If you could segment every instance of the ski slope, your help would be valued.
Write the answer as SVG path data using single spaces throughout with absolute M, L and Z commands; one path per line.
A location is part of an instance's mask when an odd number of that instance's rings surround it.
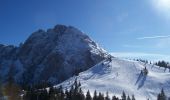
M 160 93 L 160 92 L 163 87 L 166 94 L 167 95 L 169 95 L 170 91 L 170 75 L 169 70 L 164 70 L 164 68 L 159 68 L 158 66 L 147 64 L 145 64 L 141 62 L 127 60 L 123 60 L 118 58 L 112 58 L 111 62 L 108 59 L 101 62 L 88 70 L 81 73 L 77 76 L 71 78 L 56 86 L 62 85 L 65 88 L 69 88 L 73 83 L 76 78 L 77 78 L 77 80 L 81 82 L 82 86 L 81 86 L 84 91 L 85 94 L 88 89 L 90 90 L 92 95 L 93 95 L 94 90 L 100 91 L 101 92 L 105 94 L 108 90 L 110 96 L 115 95 L 121 97 L 122 91 L 125 91 L 127 95 L 131 95 L 134 94 L 136 99 L 139 100 L 145 100 L 149 98 L 151 100 L 156 100 L 157 94 Z M 149 73 L 146 75 L 142 75 L 141 72 L 145 67 L 147 68 Z

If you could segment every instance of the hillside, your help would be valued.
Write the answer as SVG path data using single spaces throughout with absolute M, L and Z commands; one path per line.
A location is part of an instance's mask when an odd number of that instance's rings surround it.
M 77 76 L 73 77 L 66 81 L 61 84 L 60 84 L 56 86 L 62 85 L 66 88 L 69 88 L 72 84 L 74 81 L 76 77 L 78 79 L 77 80 L 81 82 L 82 86 L 81 86 L 85 93 L 87 93 L 86 92 L 88 88 L 91 92 L 92 94 L 94 90 L 95 90 L 99 91 L 105 94 L 108 91 L 110 95 L 114 94 L 120 97 L 122 93 L 122 91 L 124 91 L 129 95 L 130 95 L 134 94 L 137 100 L 145 100 L 148 98 L 151 100 L 156 100 L 157 94 L 162 90 L 160 89 L 164 87 L 165 93 L 170 93 L 170 74 L 167 69 L 164 73 L 164 69 L 160 68 L 157 66 L 153 65 L 145 64 L 141 62 L 125 60 L 120 59 L 116 58 L 112 58 L 111 63 L 108 59 L 103 61 L 86 71 L 81 73 Z M 145 67 L 145 65 L 149 73 L 146 75 L 142 75 L 141 72 Z

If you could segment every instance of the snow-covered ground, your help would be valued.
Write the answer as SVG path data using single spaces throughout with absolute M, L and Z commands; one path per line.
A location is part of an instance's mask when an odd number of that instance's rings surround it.
M 149 98 L 151 100 L 156 100 L 157 94 L 160 93 L 161 89 L 164 88 L 166 95 L 170 95 L 170 74 L 168 69 L 164 73 L 164 68 L 160 68 L 157 66 L 152 65 L 148 64 L 145 64 L 141 62 L 127 60 L 123 60 L 118 58 L 112 58 L 111 62 L 110 60 L 105 60 L 86 71 L 83 72 L 78 75 L 80 76 L 73 77 L 58 85 L 57 86 L 61 85 L 65 88 L 69 88 L 73 83 L 76 77 L 78 79 L 77 80 L 81 82 L 82 86 L 81 86 L 84 91 L 85 94 L 88 89 L 90 90 L 92 95 L 93 95 L 94 90 L 100 91 L 101 92 L 105 94 L 108 91 L 110 95 L 116 95 L 120 97 L 122 93 L 122 91 L 125 91 L 127 95 L 131 95 L 134 94 L 137 100 L 145 100 Z M 149 72 L 148 75 L 142 75 L 141 72 L 145 67 L 145 65 Z

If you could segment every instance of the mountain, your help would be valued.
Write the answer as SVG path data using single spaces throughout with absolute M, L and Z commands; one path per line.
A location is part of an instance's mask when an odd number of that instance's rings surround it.
M 25 85 L 38 84 L 44 82 L 49 82 L 53 84 L 59 84 L 55 86 L 59 86 L 61 85 L 65 88 L 70 88 L 76 79 L 81 82 L 81 86 L 85 93 L 89 89 L 92 93 L 96 90 L 105 93 L 108 91 L 110 95 L 116 95 L 120 97 L 123 91 L 129 95 L 134 94 L 137 100 L 145 100 L 149 98 L 151 100 L 156 100 L 157 95 L 163 87 L 166 94 L 170 96 L 170 75 L 169 71 L 154 65 L 146 64 L 142 62 L 122 59 L 113 57 L 111 55 L 101 48 L 91 39 L 84 33 L 77 29 L 71 26 L 60 25 L 56 25 L 55 27 L 46 31 L 44 30 L 39 30 L 31 34 L 28 38 L 24 43 L 17 47 L 12 45 L 6 45 L 0 44 L 0 81 L 3 83 L 8 82 L 12 80 L 17 83 L 21 85 Z
M 169 70 L 165 70 L 164 68 L 160 68 L 157 66 L 149 64 L 145 64 L 141 62 L 136 61 L 124 60 L 117 58 L 112 58 L 111 60 L 107 59 L 102 61 L 93 67 L 86 71 L 82 72 L 77 76 L 75 76 L 71 78 L 56 86 L 60 86 L 61 85 L 65 88 L 69 89 L 76 79 L 81 82 L 81 87 L 83 90 L 85 94 L 88 89 L 93 93 L 95 89 L 96 90 L 105 94 L 108 91 L 110 95 L 116 95 L 120 97 L 121 97 L 123 90 L 127 95 L 131 95 L 130 96 L 134 94 L 136 99 L 139 100 L 147 100 L 149 97 L 149 100 L 156 100 L 158 93 L 160 93 L 161 89 L 164 88 L 165 93 L 170 96 L 170 75 Z M 148 74 L 144 74 L 144 70 L 146 66 L 146 71 L 148 71 Z
M 22 44 L 18 47 L 17 47 L 10 45 L 11 46 L 4 45 L 0 45 L 0 77 L 2 78 L 1 82 L 7 82 L 12 77 L 17 83 L 22 84 L 33 84 L 41 82 L 45 82 L 58 83 L 63 81 L 74 75 L 78 75 L 79 72 L 86 70 L 91 67 L 95 65 L 106 58 L 108 55 L 106 51 L 101 48 L 91 39 L 84 33 L 77 29 L 71 26 L 60 25 L 56 25 L 53 29 L 49 29 L 46 31 L 41 29 L 31 34 L 31 36 Z

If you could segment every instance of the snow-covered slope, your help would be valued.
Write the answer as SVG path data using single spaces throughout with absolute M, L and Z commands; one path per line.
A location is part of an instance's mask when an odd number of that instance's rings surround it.
M 77 76 L 73 77 L 66 81 L 56 86 L 62 85 L 66 88 L 69 88 L 72 84 L 74 81 L 76 77 L 78 79 L 77 80 L 81 82 L 83 91 L 85 92 L 88 88 L 92 94 L 94 90 L 96 90 L 105 93 L 108 91 L 110 95 L 116 95 L 120 97 L 122 93 L 122 91 L 124 91 L 128 94 L 126 95 L 130 95 L 134 94 L 137 99 L 138 100 L 145 100 L 148 98 L 151 100 L 156 100 L 157 95 L 161 90 L 161 88 L 164 88 L 165 92 L 170 94 L 170 74 L 167 69 L 164 73 L 164 69 L 157 66 L 142 63 L 142 62 L 133 61 L 127 60 L 123 60 L 116 58 L 112 58 L 112 59 L 111 63 L 109 60 L 105 60 L 86 71 L 81 73 Z M 145 67 L 145 65 L 149 72 L 148 75 L 142 75 L 141 72 Z
M 75 28 L 71 26 L 60 25 L 56 25 L 55 27 L 46 31 L 44 30 L 39 30 L 31 34 L 27 40 L 22 44 L 18 47 L 10 46 L 0 45 L 0 77 L 3 77 L 2 81 L 8 81 L 8 77 L 14 77 L 14 79 L 18 82 L 22 84 L 26 84 L 37 83 L 44 81 L 47 82 L 58 83 L 69 78 L 70 77 L 93 66 L 101 61 L 106 58 L 107 54 L 103 49 L 98 46 L 95 42 L 84 33 L 76 28 Z

